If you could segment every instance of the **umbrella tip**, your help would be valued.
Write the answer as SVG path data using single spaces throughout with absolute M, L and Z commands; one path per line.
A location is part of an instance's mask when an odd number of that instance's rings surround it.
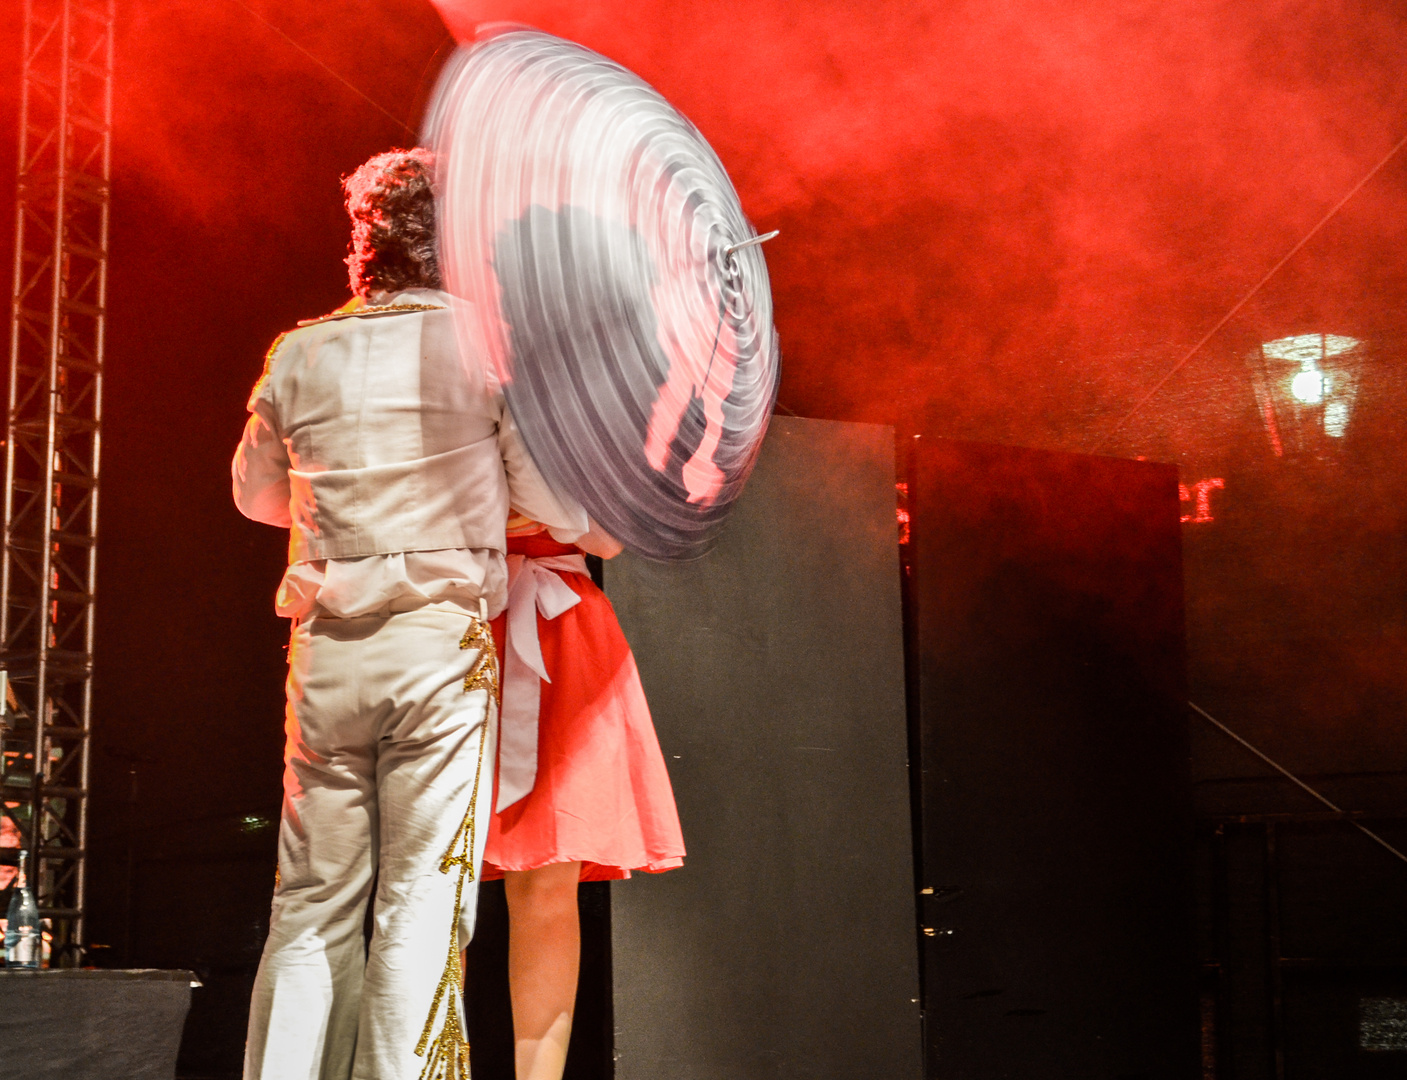
M 767 233 L 759 235 L 729 246 L 724 249 L 725 256 L 730 256 L 742 249 L 763 244 L 779 235 L 780 230 L 773 230 Z

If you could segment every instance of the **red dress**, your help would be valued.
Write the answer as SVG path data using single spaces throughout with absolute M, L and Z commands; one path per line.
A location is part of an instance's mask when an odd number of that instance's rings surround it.
M 537 774 L 531 792 L 492 817 L 481 876 L 487 881 L 501 877 L 504 870 L 525 870 L 560 862 L 581 861 L 581 881 L 628 878 L 631 870 L 662 871 L 682 865 L 685 850 L 669 779 L 633 657 L 609 601 L 588 577 L 569 572 L 558 575 L 582 600 L 552 620 L 537 616 L 541 652 L 551 682 L 541 682 Z M 508 537 L 508 553 L 537 557 L 580 553 L 576 547 L 555 542 L 545 533 Z M 504 615 L 491 622 L 495 640 L 503 657 Z

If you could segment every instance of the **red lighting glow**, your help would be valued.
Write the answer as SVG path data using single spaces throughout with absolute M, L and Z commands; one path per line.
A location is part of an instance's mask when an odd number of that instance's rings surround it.
M 1208 523 L 1215 520 L 1211 506 L 1211 491 L 1216 490 L 1223 490 L 1225 486 L 1224 478 L 1216 477 L 1199 480 L 1190 485 L 1179 484 L 1179 498 L 1182 503 L 1193 503 L 1193 512 L 1182 514 L 1179 520 L 1183 523 Z

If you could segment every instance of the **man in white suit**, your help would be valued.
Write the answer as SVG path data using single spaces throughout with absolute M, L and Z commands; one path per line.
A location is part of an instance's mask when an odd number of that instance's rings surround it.
M 426 150 L 378 154 L 344 182 L 353 229 L 350 305 L 279 337 L 249 402 L 250 416 L 232 466 L 235 503 L 247 517 L 290 530 L 289 566 L 278 592 L 276 610 L 294 620 L 289 655 L 285 791 L 270 932 L 253 993 L 245 1069 L 246 1080 L 392 1080 L 418 1076 L 428 1060 L 432 1075 L 467 1075 L 456 925 L 461 910 L 472 926 L 477 872 L 491 811 L 497 663 L 487 623 L 506 603 L 505 524 L 511 505 L 571 543 L 591 528 L 583 510 L 549 491 L 526 454 L 491 373 L 457 347 L 451 308 L 461 302 L 441 292 L 434 233 L 433 164 Z M 363 925 L 373 877 L 379 872 L 370 951 L 363 946 Z

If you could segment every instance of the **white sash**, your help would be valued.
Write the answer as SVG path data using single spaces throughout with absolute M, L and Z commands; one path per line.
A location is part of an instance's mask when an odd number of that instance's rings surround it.
M 565 555 L 534 558 L 511 554 L 507 558 L 509 578 L 499 742 L 499 786 L 495 810 L 499 813 L 528 794 L 535 784 L 538 758 L 538 738 L 541 680 L 551 682 L 542 657 L 538 634 L 537 613 L 551 621 L 580 602 L 580 597 L 558 576 L 558 572 L 588 575 L 583 555 Z

